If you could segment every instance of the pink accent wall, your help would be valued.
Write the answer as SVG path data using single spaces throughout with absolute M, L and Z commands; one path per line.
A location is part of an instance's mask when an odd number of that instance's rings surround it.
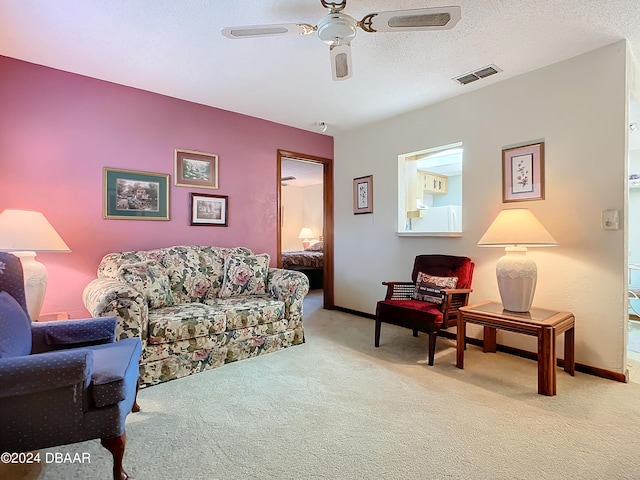
M 42 313 L 68 311 L 73 319 L 88 316 L 81 297 L 84 286 L 96 276 L 96 268 L 103 255 L 110 252 L 184 245 L 246 246 L 257 252 L 268 252 L 275 262 L 277 243 L 277 148 L 333 159 L 333 138 L 251 117 L 0 56 L 0 211 L 11 208 L 42 211 L 70 247 L 71 253 L 40 253 L 37 258 L 48 268 L 49 284 Z M 109 167 L 170 174 L 170 221 L 108 220 L 103 218 L 103 167 Z M 219 154 L 219 190 L 173 186 L 174 148 L 195 150 Z M 189 192 L 229 195 L 228 227 L 189 226 Z

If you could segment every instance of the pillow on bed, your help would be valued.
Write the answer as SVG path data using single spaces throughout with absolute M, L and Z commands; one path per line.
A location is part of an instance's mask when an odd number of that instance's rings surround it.
M 323 252 L 323 241 L 319 241 L 310 246 L 305 250 L 308 251 Z

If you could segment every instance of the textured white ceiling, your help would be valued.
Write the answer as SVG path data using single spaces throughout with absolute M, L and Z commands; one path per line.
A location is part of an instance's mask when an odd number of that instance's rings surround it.
M 636 57 L 640 59 L 640 9 L 637 0 L 348 0 L 345 12 L 358 20 L 370 12 L 460 4 L 463 18 L 453 30 L 370 34 L 360 30 L 352 43 L 354 78 L 341 82 L 331 81 L 328 47 L 314 35 L 235 40 L 224 38 L 219 31 L 226 26 L 297 22 L 315 24 L 326 12 L 318 0 L 0 0 L 0 54 L 7 56 L 266 119 L 316 132 L 315 121 L 327 121 L 330 135 L 452 97 L 627 38 Z M 450 79 L 493 62 L 504 72 L 464 87 Z
M 299 160 L 283 158 L 281 162 L 281 173 L 283 178 L 291 176 L 296 177 L 293 179 L 287 180 L 283 182 L 283 186 L 290 186 L 301 187 L 320 184 L 323 183 L 323 166 L 322 164 Z

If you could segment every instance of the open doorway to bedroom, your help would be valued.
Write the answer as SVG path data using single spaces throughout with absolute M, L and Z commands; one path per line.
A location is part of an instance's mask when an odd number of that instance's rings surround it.
M 318 291 L 322 290 L 324 307 L 331 310 L 334 306 L 333 287 L 333 186 L 332 159 L 322 158 L 294 152 L 278 150 L 278 203 L 279 207 L 278 224 L 278 267 L 302 271 L 309 278 L 311 289 Z

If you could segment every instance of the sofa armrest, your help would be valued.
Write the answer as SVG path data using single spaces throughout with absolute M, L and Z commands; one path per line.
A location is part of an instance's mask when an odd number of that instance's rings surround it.
M 267 282 L 267 292 L 273 297 L 285 303 L 285 317 L 291 321 L 302 321 L 303 315 L 303 302 L 304 298 L 309 291 L 309 282 L 308 277 L 301 272 L 297 271 L 275 268 L 270 268 L 268 273 Z
M 131 286 L 117 280 L 108 278 L 98 278 L 90 282 L 83 291 L 83 301 L 90 314 L 96 317 L 117 316 L 116 339 L 133 338 L 140 338 L 144 347 L 148 334 L 148 303 L 142 294 Z
M 78 384 L 88 385 L 93 367 L 93 352 L 88 349 L 75 349 L 73 350 L 59 351 L 0 359 L 0 398 L 13 397 L 41 392 Z
M 32 353 L 37 353 L 100 344 L 111 343 L 115 341 L 116 317 L 101 317 L 90 319 L 57 321 L 47 322 L 33 322 L 31 330 L 32 334 Z

